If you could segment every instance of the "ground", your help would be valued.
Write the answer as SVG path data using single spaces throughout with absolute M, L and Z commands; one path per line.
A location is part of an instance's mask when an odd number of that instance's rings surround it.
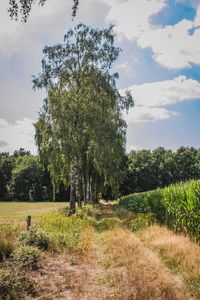
M 170 300 L 176 299 L 179 300 L 200 299 L 200 253 L 198 245 L 193 242 L 186 237 L 177 235 L 166 228 L 156 225 L 144 229 L 134 233 L 125 227 L 122 223 L 122 218 L 116 209 L 115 205 L 109 204 L 102 202 L 95 213 L 95 217 L 99 225 L 99 230 L 95 230 L 93 236 L 91 246 L 85 255 L 79 257 L 70 253 L 52 253 L 48 252 L 44 256 L 41 269 L 30 273 L 36 284 L 37 288 L 37 296 L 25 298 L 28 300 L 32 299 L 43 300 L 60 300 L 64 299 L 73 300 L 77 299 L 84 300 Z M 48 204 L 45 208 L 37 204 L 30 204 L 34 208 L 33 211 L 36 212 L 42 207 L 45 212 L 50 209 L 63 207 L 63 204 Z M 29 212 L 27 211 L 21 211 L 23 204 L 19 209 L 22 214 Z M 104 224 L 109 224 L 108 229 Z M 127 211 L 127 218 L 130 217 Z

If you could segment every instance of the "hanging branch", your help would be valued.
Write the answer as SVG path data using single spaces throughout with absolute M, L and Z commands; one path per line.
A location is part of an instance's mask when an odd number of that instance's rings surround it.
M 14 21 L 18 21 L 19 17 L 20 15 L 21 17 L 21 21 L 26 23 L 30 15 L 30 14 L 33 4 L 37 4 L 42 7 L 46 2 L 48 0 L 9 0 L 9 7 L 8 11 L 10 18 L 16 20 Z M 72 17 L 75 17 L 76 15 L 79 3 L 79 0 L 73 0 L 72 15 Z

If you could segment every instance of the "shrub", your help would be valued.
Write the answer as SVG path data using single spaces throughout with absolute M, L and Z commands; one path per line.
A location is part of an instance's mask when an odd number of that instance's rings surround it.
M 12 242 L 4 240 L 5 239 L 0 238 L 0 261 L 3 261 L 3 259 L 8 258 L 14 250 L 14 246 Z
M 96 229 L 99 231 L 109 230 L 115 228 L 115 227 L 119 227 L 121 224 L 120 220 L 117 218 L 104 218 L 102 219 L 96 223 Z
M 12 300 L 21 299 L 22 291 L 22 284 L 20 278 L 13 273 L 13 271 L 8 270 L 0 269 L 0 299 L 3 300 Z
M 138 214 L 138 216 L 133 220 L 132 221 L 130 225 L 130 228 L 134 231 L 139 230 L 143 228 L 145 228 L 156 223 L 156 217 L 154 213 L 149 213 L 145 214 Z
M 17 248 L 16 248 L 12 255 L 12 259 L 13 261 L 18 267 L 23 268 L 27 268 L 33 270 L 35 270 L 39 268 L 40 264 L 41 253 L 39 249 L 35 247 L 29 246 L 21 246 Z
M 19 240 L 22 244 L 22 245 L 31 246 L 35 246 L 43 250 L 47 250 L 49 246 L 49 237 L 44 231 L 37 229 L 33 228 L 28 231 L 23 233 L 22 234 Z

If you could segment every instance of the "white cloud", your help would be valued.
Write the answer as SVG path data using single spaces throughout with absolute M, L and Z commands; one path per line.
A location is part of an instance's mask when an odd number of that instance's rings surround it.
M 169 80 L 140 84 L 142 85 L 134 85 L 129 87 L 128 90 L 130 90 L 134 98 L 135 104 L 135 108 L 131 109 L 128 115 L 127 120 L 129 122 L 150 122 L 160 120 L 165 120 L 178 115 L 178 113 L 167 109 L 162 107 L 164 106 L 184 101 L 189 101 L 200 98 L 200 82 L 183 76 L 178 76 L 173 79 Z M 125 90 L 121 90 L 122 95 Z
M 168 110 L 164 108 L 157 107 L 137 106 L 135 106 L 135 108 L 130 110 L 126 119 L 128 123 L 142 123 L 159 121 L 166 120 L 174 116 L 178 116 L 179 114 L 176 112 Z
M 138 40 L 138 44 L 141 48 L 145 48 L 150 47 L 153 51 L 153 55 L 155 60 L 160 64 L 167 68 L 174 69 L 179 69 L 189 67 L 193 64 L 200 64 L 200 45 L 199 41 L 200 37 L 200 28 L 195 29 L 191 36 L 188 31 L 193 29 L 195 23 L 200 23 L 197 19 L 193 22 L 187 20 L 183 20 L 173 26 L 166 26 L 162 28 L 151 28 L 145 31 Z
M 43 34 L 43 38 L 49 36 L 55 36 L 55 30 L 57 30 L 57 35 L 64 30 L 58 18 L 62 15 L 65 10 L 66 12 L 66 19 L 70 19 L 68 20 L 71 21 L 71 10 L 72 4 L 68 1 L 63 0 L 59 0 L 59 6 L 56 0 L 47 1 L 44 7 L 41 8 L 39 5 L 33 5 L 30 16 L 27 23 L 25 24 L 19 20 L 18 23 L 10 19 L 8 12 L 8 0 L 1 0 L 1 7 L 0 30 L 0 55 L 5 57 L 6 59 L 12 56 L 18 50 L 28 46 L 31 48 L 35 48 L 41 43 L 39 33 Z
M 150 83 L 146 83 L 139 85 L 133 85 L 127 88 L 131 91 L 137 105 L 143 105 L 151 107 L 167 105 L 172 104 L 186 100 L 188 101 L 195 99 L 200 98 L 200 83 L 199 81 L 188 78 L 185 76 L 180 75 L 180 76 L 174 78 L 170 80 L 160 81 Z M 124 91 L 122 89 L 122 94 Z
M 32 153 L 36 153 L 36 147 L 34 143 L 34 130 L 33 123 L 34 121 L 28 118 L 24 118 L 21 120 L 17 120 L 17 121 L 13 123 L 9 123 L 4 119 L 0 119 L 0 137 L 1 141 L 0 146 L 0 151 L 7 151 L 12 152 L 17 149 L 22 148 L 21 147 L 31 151 Z
M 170 25 L 166 26 L 155 26 L 151 24 L 151 17 L 161 11 L 166 5 L 167 1 L 163 0 L 154 0 L 150 1 L 146 0 L 132 0 L 121 3 L 115 2 L 115 5 L 112 6 L 107 17 L 109 21 L 113 21 L 116 25 L 116 30 L 121 36 L 131 40 L 136 40 L 138 45 L 142 48 L 146 48 L 150 47 L 152 50 L 154 59 L 160 64 L 167 68 L 174 69 L 179 69 L 189 67 L 193 64 L 200 64 L 200 27 L 199 29 L 200 21 L 200 4 L 197 8 L 197 13 L 194 21 L 182 20 L 173 26 Z
M 145 31 L 149 29 L 149 19 L 152 15 L 157 13 L 165 7 L 165 0 L 150 0 L 152 1 L 144 0 L 131 0 L 129 1 L 118 1 L 112 2 L 112 6 L 107 16 L 107 20 L 115 21 L 116 25 L 116 31 L 120 34 L 124 36 L 129 39 L 138 39 Z

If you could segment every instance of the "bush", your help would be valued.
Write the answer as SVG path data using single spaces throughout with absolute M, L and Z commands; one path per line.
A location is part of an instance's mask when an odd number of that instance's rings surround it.
M 22 284 L 20 278 L 13 273 L 13 271 L 6 270 L 2 269 L 0 269 L 0 299 L 3 300 L 12 300 L 21 299 L 22 291 Z
M 138 214 L 138 216 L 133 220 L 132 221 L 130 225 L 130 227 L 132 230 L 133 231 L 139 230 L 143 228 L 145 228 L 156 223 L 156 215 L 153 213 L 148 213 L 146 214 Z
M 98 222 L 96 224 L 96 229 L 99 231 L 109 230 L 114 228 L 120 226 L 121 224 L 120 220 L 117 218 L 104 218 L 102 219 Z
M 13 243 L 12 243 L 1 238 L 0 239 L 0 262 L 4 260 L 6 258 L 10 257 L 11 253 L 14 251 L 14 247 Z
M 22 244 L 22 245 L 31 246 L 35 246 L 43 250 L 47 250 L 49 246 L 49 237 L 44 231 L 32 228 L 28 231 L 23 233 L 22 234 L 19 240 Z
M 20 268 L 27 268 L 33 270 L 35 270 L 39 268 L 40 264 L 41 253 L 39 249 L 35 247 L 29 246 L 21 246 L 17 248 L 16 249 L 12 255 L 12 261 Z

